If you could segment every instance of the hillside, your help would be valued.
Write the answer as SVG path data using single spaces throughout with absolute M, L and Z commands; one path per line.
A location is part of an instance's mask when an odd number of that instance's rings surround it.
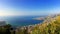
M 49 16 L 47 17 L 42 24 L 39 24 L 31 25 L 27 27 L 17 28 L 16 33 L 17 34 L 60 34 L 60 15 L 58 15 L 53 17 Z M 17 33 L 17 31 L 18 31 L 18 32 Z
M 60 34 L 60 16 L 58 15 L 54 17 L 47 17 L 47 19 L 41 24 L 35 26 L 35 28 L 33 28 L 33 31 L 32 29 L 31 34 Z
M 43 23 L 32 25 L 20 27 L 16 28 L 16 29 L 15 31 L 12 27 L 11 29 L 11 25 L 1 26 L 0 29 L 0 34 L 60 34 L 60 15 L 56 15 L 54 16 L 50 16 L 46 17 L 44 21 L 43 22 Z

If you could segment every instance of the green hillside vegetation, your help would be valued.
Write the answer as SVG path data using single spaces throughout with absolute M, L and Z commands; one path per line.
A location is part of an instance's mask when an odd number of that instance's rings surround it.
M 27 34 L 60 34 L 60 16 L 56 16 L 54 17 L 47 17 L 45 21 L 41 24 L 34 25 L 34 27 L 33 28 L 29 28 L 27 29 L 29 30 L 25 29 L 26 31 L 25 32 L 27 32 Z M 20 30 L 18 34 L 21 34 L 19 33 L 23 34 L 26 34 L 24 32 L 24 30 L 22 30 L 22 33 L 21 32 Z
M 47 17 L 43 22 L 43 23 L 30 26 L 17 28 L 14 33 L 13 29 L 11 29 L 11 25 L 7 25 L 3 27 L 0 27 L 0 34 L 5 34 L 3 33 L 10 34 L 60 34 L 60 16 L 57 16 L 53 17 Z
M 53 18 L 49 17 L 47 17 L 47 18 L 42 24 L 38 25 L 37 24 L 33 30 L 32 30 L 31 34 L 60 34 L 60 16 L 57 16 Z

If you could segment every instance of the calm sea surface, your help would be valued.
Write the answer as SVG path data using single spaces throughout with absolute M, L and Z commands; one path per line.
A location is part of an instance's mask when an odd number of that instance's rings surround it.
M 36 18 L 36 17 L 42 17 L 42 16 L 5 16 L 5 17 L 0 17 L 0 20 L 4 20 L 13 26 L 27 26 L 27 25 L 33 25 L 33 24 L 37 24 L 43 22 L 43 20 L 35 20 L 33 18 Z M 44 17 L 44 16 L 43 17 Z

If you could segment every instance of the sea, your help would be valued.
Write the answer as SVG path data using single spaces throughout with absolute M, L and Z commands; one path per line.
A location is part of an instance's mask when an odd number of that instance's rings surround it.
M 4 20 L 9 24 L 13 26 L 17 26 L 15 27 L 20 26 L 25 26 L 37 24 L 41 23 L 45 20 L 37 20 L 32 18 L 41 17 L 46 17 L 44 16 L 0 16 L 0 20 Z

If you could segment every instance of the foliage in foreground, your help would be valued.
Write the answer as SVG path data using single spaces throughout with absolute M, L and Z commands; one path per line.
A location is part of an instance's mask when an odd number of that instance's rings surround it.
M 41 24 L 40 25 L 36 25 L 36 28 L 33 29 L 31 34 L 60 34 L 60 16 L 57 16 L 53 18 L 49 17 L 47 17 L 47 20 Z
M 56 16 L 54 17 L 47 17 L 45 21 L 41 24 L 38 24 L 30 27 L 28 26 L 29 27 L 18 28 L 14 31 L 16 32 L 13 32 L 13 28 L 12 30 L 10 25 L 9 25 L 2 27 L 0 27 L 0 34 L 60 34 L 60 16 Z
M 47 18 L 42 24 L 38 24 L 31 28 L 28 28 L 28 30 L 26 29 L 21 31 L 20 29 L 18 32 L 18 34 L 22 34 L 26 34 L 27 31 L 27 34 L 60 34 L 60 16 L 57 16 L 53 18 L 51 17 L 47 17 Z M 28 31 L 29 31 L 29 32 L 28 33 Z M 26 33 L 24 33 L 24 32 L 25 32 Z M 17 34 L 17 33 L 16 32 L 16 34 Z

